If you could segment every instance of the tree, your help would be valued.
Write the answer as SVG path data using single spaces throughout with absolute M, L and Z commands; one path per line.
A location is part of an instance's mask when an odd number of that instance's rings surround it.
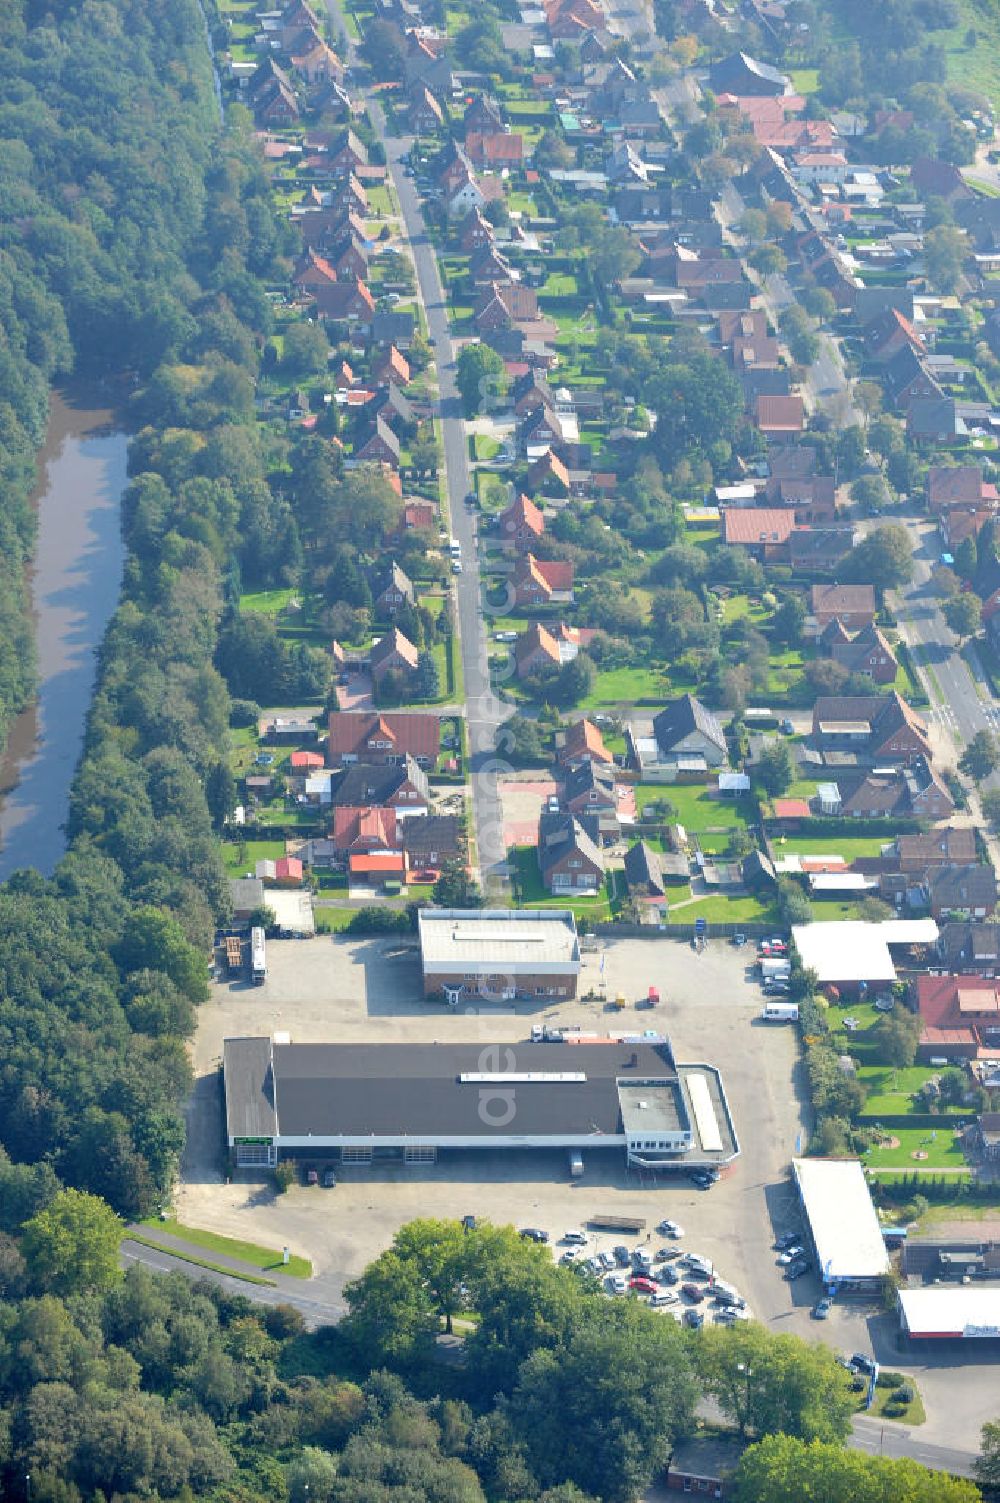
M 701 1332 L 695 1350 L 696 1369 L 706 1389 L 744 1436 L 786 1433 L 804 1440 L 842 1441 L 849 1432 L 854 1405 L 849 1379 L 830 1349 L 791 1335 L 774 1335 L 757 1323 L 746 1322 L 731 1328 L 707 1327 Z
M 419 656 L 413 686 L 415 698 L 433 701 L 439 698 L 441 692 L 440 675 L 436 659 L 431 652 L 422 652 Z
M 580 651 L 576 657 L 562 665 L 552 686 L 550 699 L 560 706 L 566 708 L 575 706 L 593 692 L 596 679 L 596 668 L 593 661 L 587 653 Z
M 833 1444 L 818 1442 L 807 1443 L 790 1436 L 778 1434 L 766 1437 L 746 1451 L 735 1471 L 732 1487 L 733 1503 L 787 1503 L 794 1499 L 816 1498 L 826 1503 L 938 1503 L 981 1503 L 980 1491 L 973 1483 L 928 1469 L 915 1462 L 867 1455 Z
M 1000 826 L 1000 790 L 987 790 L 980 793 L 980 802 L 984 815 L 993 826 Z
M 818 286 L 806 286 L 800 294 L 802 305 L 809 314 L 821 323 L 827 323 L 836 316 L 837 306 L 832 294 L 826 288 Z M 785 208 L 791 207 L 776 201 L 770 208 L 780 207 Z M 858 382 L 857 386 L 873 384 Z M 880 394 L 882 388 L 877 388 Z
M 118 1250 L 124 1226 L 116 1214 L 99 1197 L 74 1189 L 59 1191 L 47 1207 L 37 1213 L 23 1227 L 21 1250 L 29 1270 L 32 1283 L 41 1291 L 63 1294 L 104 1291 L 119 1280 Z
M 782 274 L 787 268 L 787 259 L 780 247 L 772 243 L 766 243 L 755 248 L 748 257 L 749 264 L 765 279 L 776 274 Z M 807 360 L 801 363 L 812 363 Z
M 942 613 L 947 624 L 961 640 L 974 635 L 979 631 L 982 621 L 982 602 L 972 591 L 965 591 L 952 597 L 942 606 Z
M 900 587 L 911 581 L 913 570 L 912 546 L 906 529 L 898 523 L 880 525 L 862 539 L 845 559 L 840 568 L 840 577 L 845 581 L 874 584 L 879 592 Z
M 466 417 L 471 418 L 484 411 L 491 412 L 502 406 L 509 384 L 503 360 L 490 346 L 483 343 L 473 343 L 465 346 L 458 355 L 456 378 Z
M 879 474 L 862 474 L 852 482 L 851 493 L 865 514 L 876 515 L 882 511 L 888 503 L 890 498 L 884 477 Z
M 955 293 L 961 281 L 963 264 L 969 252 L 969 240 L 965 232 L 952 225 L 943 224 L 927 230 L 924 237 L 924 259 L 928 280 L 935 289 L 946 294 Z
M 236 787 L 235 780 L 227 762 L 220 759 L 214 763 L 207 776 L 205 787 L 205 796 L 212 818 L 214 828 L 219 831 L 236 805 Z
M 399 80 L 402 76 L 405 60 L 398 29 L 389 23 L 376 20 L 365 27 L 363 51 L 377 81 Z
M 481 891 L 469 874 L 466 861 L 461 855 L 444 860 L 437 882 L 434 887 L 434 901 L 439 907 L 454 908 L 477 908 L 482 906 L 483 900 Z
M 784 918 L 788 925 L 810 923 L 812 918 L 812 910 L 808 898 L 797 881 L 791 877 L 780 877 L 777 884 L 779 900 Z
M 1000 1488 L 1000 1422 L 992 1421 L 984 1424 L 981 1433 L 981 1446 L 980 1453 L 975 1463 L 975 1477 L 980 1486 L 993 1492 Z
M 464 1229 L 459 1222 L 451 1220 L 417 1220 L 407 1224 L 398 1232 L 393 1245 L 396 1252 L 422 1271 L 428 1290 L 448 1333 L 453 1332 L 453 1316 L 464 1306 L 465 1298 L 462 1292 L 467 1274 L 469 1254 Z
M 676 1438 L 690 1426 L 697 1392 L 682 1334 L 674 1321 L 665 1321 L 635 1301 L 582 1300 L 563 1344 L 558 1350 L 536 1350 L 522 1366 L 511 1406 L 512 1418 L 525 1439 L 532 1468 L 544 1488 L 570 1481 L 611 1503 L 629 1503 L 641 1494 L 664 1465 Z
M 934 593 L 942 600 L 949 600 L 958 594 L 961 588 L 959 579 L 955 571 L 946 565 L 935 568 L 931 582 Z
M 294 376 L 320 376 L 328 370 L 330 348 L 328 339 L 322 323 L 300 320 L 289 325 L 284 335 L 282 359 L 282 369 Z
M 738 222 L 738 227 L 740 231 L 751 243 L 755 244 L 762 241 L 767 233 L 767 220 L 763 211 L 753 208 L 748 208 L 743 214 Z
M 575 154 L 563 137 L 550 127 L 543 131 L 535 147 L 533 156 L 535 164 L 550 169 L 566 169 L 572 167 L 576 159 Z
M 344 1295 L 349 1311 L 339 1330 L 366 1366 L 373 1368 L 386 1364 L 404 1369 L 422 1364 L 430 1357 L 439 1323 L 432 1296 L 419 1267 L 390 1248 L 367 1267 L 361 1276 L 345 1286 Z
M 539 766 L 545 761 L 545 751 L 540 731 L 536 722 L 521 715 L 513 715 L 500 729 L 497 736 L 496 747 L 498 756 L 507 756 L 519 766 Z
M 961 771 L 978 783 L 984 780 L 1000 765 L 1000 744 L 991 732 L 984 730 L 974 734 L 961 757 L 958 764 Z
M 792 645 L 801 642 L 806 613 L 805 603 L 799 594 L 793 594 L 786 597 L 776 609 L 771 619 L 771 635 L 775 643 L 781 645 Z
M 178 920 L 166 912 L 152 907 L 139 907 L 129 915 L 122 938 L 115 952 L 115 957 L 123 973 L 141 970 L 162 971 L 192 1003 L 198 1004 L 208 999 L 205 957 L 185 937 Z
M 920 1018 L 899 1005 L 891 1012 L 880 1018 L 876 1031 L 879 1054 L 882 1061 L 891 1068 L 899 1069 L 910 1068 L 915 1060 L 921 1029 Z
M 784 741 L 773 740 L 766 745 L 761 753 L 755 769 L 757 781 L 770 797 L 778 797 L 785 793 L 794 780 L 794 766 L 790 750 Z

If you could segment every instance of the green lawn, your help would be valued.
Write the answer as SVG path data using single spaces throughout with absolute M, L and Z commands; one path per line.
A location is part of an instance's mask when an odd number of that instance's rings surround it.
M 817 92 L 819 85 L 819 68 L 802 68 L 791 70 L 790 75 L 795 93 L 806 95 Z
M 755 922 L 778 922 L 777 912 L 773 905 L 766 904 L 751 895 L 727 897 L 723 894 L 700 899 L 678 911 L 674 917 L 679 922 L 688 922 L 700 916 L 713 923 Z
M 598 672 L 593 692 L 579 703 L 581 709 L 592 709 L 620 703 L 634 704 L 641 699 L 661 699 L 668 694 L 670 686 L 665 675 L 655 670 L 640 668 L 621 668 Z
M 879 856 L 883 845 L 889 843 L 888 836 L 869 837 L 832 835 L 812 838 L 808 834 L 800 836 L 776 836 L 774 843 L 784 855 L 841 856 L 849 863 L 857 857 Z
M 258 860 L 268 859 L 277 860 L 285 855 L 285 840 L 248 840 L 242 843 L 224 841 L 222 847 L 224 865 L 227 877 L 241 877 L 248 871 L 252 873 Z
M 292 1277 L 307 1279 L 312 1277 L 312 1265 L 308 1259 L 293 1254 L 287 1266 L 282 1265 L 282 1251 L 266 1248 L 254 1243 L 234 1239 L 203 1229 L 190 1227 L 173 1219 L 149 1218 L 143 1223 L 195 1246 L 242 1261 L 265 1272 L 280 1272 Z
M 276 616 L 287 606 L 288 602 L 297 596 L 298 592 L 291 587 L 244 594 L 240 598 L 239 607 L 241 611 L 253 611 Z
M 756 819 L 756 804 L 752 798 L 744 797 L 739 799 L 721 798 L 705 785 L 639 784 L 636 788 L 637 810 L 639 814 L 651 803 L 669 803 L 675 812 L 667 816 L 664 822 L 682 824 L 689 833 L 703 833 L 711 830 L 730 831 L 736 828 L 745 828 Z
M 899 1146 L 891 1148 L 871 1148 L 864 1156 L 865 1164 L 872 1168 L 962 1170 L 968 1172 L 957 1134 L 953 1131 L 943 1127 L 935 1130 L 936 1136 L 928 1129 L 892 1129 L 892 1137 L 899 1139 Z M 915 1158 L 914 1153 L 927 1154 L 926 1158 Z
M 908 1115 L 914 1112 L 925 1113 L 930 1109 L 923 1098 L 917 1098 L 916 1094 L 926 1082 L 940 1072 L 931 1067 L 915 1067 L 895 1070 L 880 1066 L 862 1066 L 857 1071 L 858 1077 L 870 1093 L 865 1104 L 865 1116 L 889 1116 Z M 963 1114 L 961 1106 L 941 1107 L 942 1122 L 947 1122 L 948 1115 Z
M 607 873 L 604 890 L 592 897 L 579 897 L 568 894 L 552 895 L 543 887 L 538 867 L 537 850 L 534 846 L 512 847 L 510 855 L 515 871 L 514 875 L 518 907 L 545 907 L 570 908 L 577 917 L 586 917 L 595 921 L 604 921 L 612 917 L 610 884 L 616 883 L 617 873 Z
M 884 1418 L 890 1423 L 899 1423 L 909 1425 L 918 1425 L 925 1422 L 926 1414 L 921 1397 L 911 1376 L 907 1375 L 907 1382 L 915 1395 L 912 1402 L 905 1406 L 905 1411 L 901 1416 L 884 1415 L 885 1406 L 893 1404 L 897 1390 L 877 1387 L 874 1402 L 870 1409 L 861 1411 L 872 1417 Z
M 359 910 L 358 908 L 334 908 L 314 907 L 314 914 L 317 933 L 337 933 L 346 929 Z

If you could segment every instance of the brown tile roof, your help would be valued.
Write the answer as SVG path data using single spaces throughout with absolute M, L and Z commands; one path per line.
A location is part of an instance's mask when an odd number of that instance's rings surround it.
M 435 761 L 440 749 L 440 723 L 437 716 L 429 714 L 382 713 L 359 711 L 340 711 L 331 713 L 329 720 L 328 761 L 338 763 L 344 755 L 356 756 L 369 750 L 367 742 L 373 738 L 388 745 L 374 750 L 390 751 L 396 755 L 408 754 L 419 760 Z M 373 760 L 362 755 L 359 760 Z
M 566 761 L 576 758 L 587 757 L 597 762 L 609 765 L 613 763 L 613 758 L 606 748 L 599 728 L 586 717 L 573 723 L 567 728 L 558 756 L 559 761 Z
M 756 399 L 755 415 L 758 426 L 764 431 L 797 432 L 802 430 L 804 423 L 804 408 L 803 399 L 799 396 L 776 396 L 760 394 Z
M 724 540 L 727 545 L 746 545 L 779 544 L 787 541 L 795 522 L 794 511 L 787 509 L 729 507 L 723 514 Z
M 873 585 L 844 585 L 835 584 L 813 584 L 810 593 L 811 609 L 814 614 L 843 616 L 866 612 L 875 613 L 875 594 Z

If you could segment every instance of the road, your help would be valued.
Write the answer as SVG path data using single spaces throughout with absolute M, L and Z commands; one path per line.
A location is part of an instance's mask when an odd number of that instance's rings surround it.
M 275 1277 L 273 1287 L 249 1282 L 241 1278 L 203 1267 L 170 1254 L 169 1250 L 152 1247 L 126 1238 L 121 1244 L 120 1256 L 123 1266 L 138 1264 L 158 1272 L 179 1272 L 193 1281 L 207 1280 L 233 1295 L 238 1295 L 268 1306 L 289 1305 L 298 1310 L 310 1329 L 336 1323 L 346 1312 L 346 1304 L 340 1296 L 344 1281 L 327 1278 L 306 1281 Z M 191 1248 L 192 1254 L 221 1263 L 227 1261 L 217 1254 L 207 1254 L 202 1250 Z
M 462 659 L 474 838 L 473 860 L 485 892 L 494 901 L 504 902 L 509 895 L 499 778 L 508 768 L 497 751 L 498 730 L 512 711 L 494 693 L 490 679 L 476 532 L 477 513 L 464 507 L 464 496 L 472 488 L 467 456 L 467 435 L 456 382 L 455 349 L 450 335 L 447 304 L 438 268 L 435 249 L 426 228 L 418 194 L 405 169 L 413 138 L 389 135 L 386 118 L 376 96 L 354 88 L 367 107 L 372 123 L 383 143 L 417 277 L 418 293 L 427 320 L 428 336 L 435 355 L 439 387 L 439 413 L 451 534 L 461 542 L 463 572 L 454 579 L 457 621 Z M 342 15 L 333 0 L 328 4 L 337 31 L 346 36 Z M 358 66 L 356 45 L 348 40 L 348 62 L 355 71 Z
M 848 1442 L 850 1447 L 873 1455 L 914 1460 L 931 1469 L 967 1476 L 972 1476 L 976 1452 L 939 1446 L 922 1441 L 918 1431 L 911 1430 L 895 1422 L 859 1416 L 854 1419 L 852 1439 Z

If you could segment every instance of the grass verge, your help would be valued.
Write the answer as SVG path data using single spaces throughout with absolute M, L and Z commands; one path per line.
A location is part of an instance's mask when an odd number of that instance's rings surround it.
M 279 1270 L 287 1276 L 306 1279 L 312 1278 L 312 1265 L 308 1259 L 293 1254 L 288 1265 L 282 1265 L 282 1252 L 249 1242 L 231 1238 L 209 1231 L 184 1225 L 171 1218 L 163 1220 L 150 1218 L 143 1224 L 158 1228 L 165 1233 L 196 1246 L 237 1259 L 264 1271 Z
M 130 1234 L 126 1239 L 148 1248 L 153 1249 L 184 1262 L 222 1274 L 257 1286 L 276 1287 L 273 1280 L 220 1265 L 174 1249 L 152 1239 L 135 1234 Z

